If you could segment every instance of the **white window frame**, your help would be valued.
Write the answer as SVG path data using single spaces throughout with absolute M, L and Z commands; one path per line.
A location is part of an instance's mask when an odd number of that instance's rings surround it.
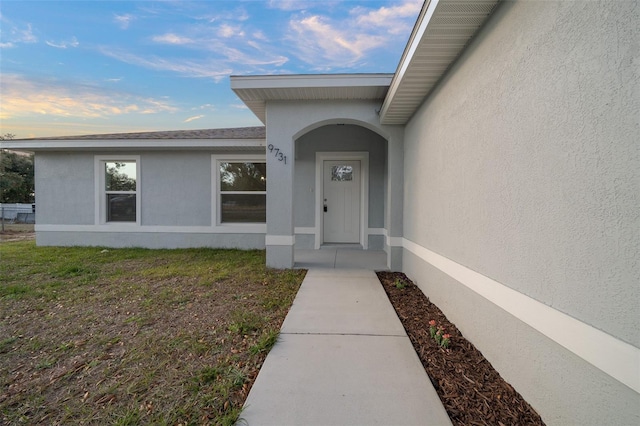
M 141 210 L 141 164 L 139 155 L 96 155 L 94 158 L 95 184 L 95 224 L 98 225 L 131 227 L 132 226 L 140 226 Z M 136 222 L 107 222 L 107 211 L 106 198 L 107 192 L 105 186 L 106 182 L 105 175 L 105 165 L 109 162 L 130 162 L 135 160 L 136 166 Z
M 230 155 L 212 155 L 212 205 L 211 209 L 212 213 L 212 224 L 216 227 L 224 228 L 228 232 L 236 230 L 240 233 L 252 232 L 253 233 L 266 233 L 266 223 L 242 223 L 238 222 L 230 223 L 221 223 L 221 203 L 220 176 L 220 164 L 228 162 L 250 162 L 267 163 L 265 155 L 246 154 Z M 225 191 L 224 194 L 244 194 L 248 193 L 257 194 L 264 194 L 266 201 L 267 191 Z

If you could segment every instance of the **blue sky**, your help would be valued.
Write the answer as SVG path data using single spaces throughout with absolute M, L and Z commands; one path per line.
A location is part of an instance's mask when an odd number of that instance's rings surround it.
M 230 89 L 229 75 L 394 72 L 422 5 L 422 0 L 357 1 L 308 0 L 162 1 L 21 1 L 3 0 L 0 4 L 0 134 L 13 133 L 19 138 L 104 133 L 251 126 L 261 124 Z

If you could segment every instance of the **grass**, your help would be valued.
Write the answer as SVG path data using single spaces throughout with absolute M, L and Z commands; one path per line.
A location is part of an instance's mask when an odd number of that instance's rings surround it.
M 10 224 L 8 220 L 5 220 L 5 232 L 23 233 L 27 233 L 34 232 L 34 224 L 15 223 L 11 223 Z
M 265 267 L 264 252 L 206 249 L 164 250 L 36 247 L 32 240 L 0 243 L 0 424 L 184 424 L 234 424 L 265 356 L 277 340 L 278 331 L 304 276 L 304 271 L 274 270 Z

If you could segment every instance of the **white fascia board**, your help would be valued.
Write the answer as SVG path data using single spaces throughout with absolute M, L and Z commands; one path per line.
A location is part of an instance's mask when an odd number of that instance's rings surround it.
M 117 150 L 121 151 L 146 149 L 144 150 L 195 149 L 240 148 L 264 148 L 266 144 L 266 139 L 138 139 L 122 139 L 110 140 L 41 140 L 15 141 L 8 143 L 0 143 L 0 149 L 7 149 L 27 152 L 68 150 Z
M 418 20 L 410 37 L 410 40 L 403 53 L 402 57 L 392 81 L 388 92 L 380 111 L 380 117 L 382 123 L 392 102 L 408 68 L 418 47 L 424 35 L 439 2 L 439 0 L 427 0 L 422 10 Z
M 274 75 L 252 76 L 230 76 L 231 86 L 232 90 L 253 89 L 303 88 L 342 87 L 371 87 L 388 86 L 391 82 L 393 78 L 393 74 L 320 74 L 316 75 Z

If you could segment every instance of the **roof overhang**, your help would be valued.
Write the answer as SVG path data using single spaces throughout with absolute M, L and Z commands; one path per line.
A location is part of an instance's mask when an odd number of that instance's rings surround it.
M 93 151 L 100 150 L 104 151 L 153 150 L 211 150 L 218 151 L 241 150 L 254 150 L 265 149 L 266 131 L 264 127 L 240 127 L 235 128 L 201 129 L 168 131 L 101 134 L 23 139 L 0 141 L 0 149 L 6 149 L 25 152 L 52 151 L 76 151 L 80 150 Z
M 181 150 L 234 151 L 250 151 L 264 149 L 266 144 L 265 138 L 257 139 L 145 139 L 139 140 L 121 139 L 111 140 L 107 139 L 101 140 L 79 140 L 75 139 L 65 140 L 25 140 L 0 142 L 0 149 L 5 149 L 22 152 L 67 151 L 116 151 L 120 152 L 146 150 L 150 151 L 163 150 Z
M 393 74 L 335 74 L 331 75 L 278 75 L 256 76 L 231 76 L 231 88 L 247 106 L 262 122 L 266 125 L 266 105 L 268 101 L 366 100 L 383 100 L 387 93 L 390 84 L 393 78 Z
M 426 0 L 411 35 L 391 84 L 380 113 L 381 123 L 391 125 L 405 125 L 424 100 L 459 56 L 496 7 L 500 0 Z

